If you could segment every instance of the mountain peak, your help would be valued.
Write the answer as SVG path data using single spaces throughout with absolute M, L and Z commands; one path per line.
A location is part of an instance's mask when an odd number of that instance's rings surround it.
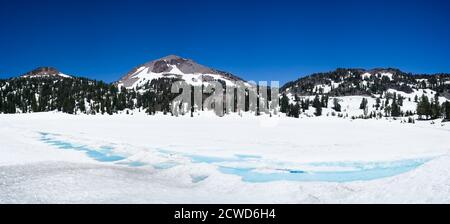
M 70 78 L 71 76 L 66 75 L 62 73 L 57 69 L 53 67 L 39 67 L 21 76 L 23 78 L 28 78 L 47 77 L 55 77 Z
M 186 60 L 188 59 L 185 59 L 179 56 L 175 55 L 169 55 L 164 57 L 160 59 L 157 60 L 178 60 L 182 59 Z
M 234 81 L 242 81 L 244 80 L 231 74 L 207 67 L 196 62 L 190 59 L 186 59 L 176 55 L 169 55 L 162 58 L 148 62 L 135 68 L 124 76 L 118 83 L 126 88 L 133 88 L 145 85 L 153 80 L 164 78 L 169 79 L 175 78 L 184 80 L 193 85 L 201 85 L 202 81 L 221 80 L 230 84 Z

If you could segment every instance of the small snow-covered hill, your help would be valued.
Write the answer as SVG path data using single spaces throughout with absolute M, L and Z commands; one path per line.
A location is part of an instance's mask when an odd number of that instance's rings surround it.
M 69 78 L 73 77 L 60 72 L 58 69 L 51 67 L 39 67 L 21 76 L 21 78 L 32 78 L 51 77 Z

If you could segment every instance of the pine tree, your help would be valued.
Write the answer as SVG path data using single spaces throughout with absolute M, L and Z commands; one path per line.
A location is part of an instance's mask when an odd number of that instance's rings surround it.
M 401 115 L 401 111 L 400 107 L 395 100 L 394 100 L 391 106 L 391 116 L 394 117 L 400 117 Z
M 323 108 L 328 108 L 328 104 L 329 98 L 327 95 L 323 95 L 321 98 L 321 103 Z
M 301 109 L 304 111 L 309 110 L 309 107 L 310 103 L 309 99 L 304 99 L 306 100 L 301 100 Z
M 417 105 L 417 114 L 419 115 L 420 119 L 423 119 L 424 115 L 426 120 L 427 119 L 431 116 L 431 105 L 427 96 L 423 94 L 420 100 Z
M 402 96 L 398 96 L 397 104 L 400 106 L 403 106 L 404 98 Z
M 299 118 L 301 108 L 300 107 L 299 103 L 297 102 L 294 107 L 294 111 L 295 111 L 294 117 Z
M 363 98 L 361 104 L 360 105 L 360 109 L 365 110 L 366 109 L 368 104 L 368 100 L 365 98 Z
M 289 109 L 289 98 L 285 95 L 287 94 L 283 94 L 281 100 L 280 105 L 281 103 L 280 108 L 280 112 L 283 113 L 288 113 Z
M 80 113 L 85 113 L 86 112 L 85 101 L 84 99 L 80 99 L 79 102 L 79 110 L 82 112 Z
M 300 110 L 300 106 L 297 102 L 296 104 L 291 104 L 289 105 L 289 109 L 288 116 L 291 117 L 299 118 Z
M 315 109 L 315 116 L 321 116 L 322 114 L 322 104 L 320 100 L 319 95 L 316 95 L 316 96 L 313 102 L 313 106 Z
M 4 103 L 3 102 L 3 97 L 1 91 L 0 92 L 0 115 L 3 111 L 3 107 Z
M 375 106 L 376 110 L 380 110 L 379 109 L 381 106 L 381 100 L 382 99 L 378 98 L 377 97 Z
M 443 103 L 442 107 L 443 107 L 444 114 L 444 118 L 446 121 L 450 121 L 450 102 L 446 101 L 447 102 Z
M 112 105 L 111 100 L 108 96 L 106 99 L 105 106 L 105 110 L 107 114 L 112 115 Z
M 341 112 L 341 105 L 339 104 L 339 100 L 336 98 L 334 98 L 333 101 L 333 106 L 334 104 L 333 109 L 337 112 Z
M 316 109 L 314 115 L 317 116 L 321 116 L 322 114 L 322 107 L 316 107 Z
M 75 100 L 73 98 L 69 97 L 68 97 L 64 99 L 62 111 L 65 113 L 73 114 L 74 112 L 75 104 Z
M 385 117 L 387 117 L 391 116 L 391 113 L 392 109 L 390 105 L 386 106 L 384 109 L 385 113 Z
M 38 107 L 37 103 L 36 98 L 37 97 L 33 96 L 31 98 L 31 111 L 34 112 L 38 112 Z
M 316 95 L 313 101 L 312 107 L 313 106 L 315 108 L 322 107 L 322 105 L 319 95 Z
M 440 117 L 441 117 L 441 109 L 439 100 L 439 96 L 440 95 L 436 94 L 435 93 L 434 102 L 431 103 L 431 117 L 432 119 L 436 119 Z

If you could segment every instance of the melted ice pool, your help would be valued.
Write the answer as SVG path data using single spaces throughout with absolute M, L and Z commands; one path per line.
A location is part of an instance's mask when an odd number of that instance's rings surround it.
M 329 170 L 325 171 L 295 170 L 286 169 L 282 170 L 278 169 L 261 171 L 257 169 L 247 168 L 219 167 L 219 170 L 224 173 L 237 175 L 242 177 L 244 181 L 251 182 L 263 182 L 280 181 L 284 180 L 289 181 L 311 181 L 334 182 L 340 182 L 363 181 L 371 180 L 393 176 L 410 171 L 422 165 L 430 159 L 415 159 L 413 160 L 407 160 L 388 162 L 367 163 L 370 165 L 368 167 L 366 163 L 340 162 L 334 165 L 334 167 L 339 164 L 346 168 L 352 165 L 357 165 L 351 170 L 343 170 L 333 171 Z M 326 166 L 326 164 L 318 165 L 320 167 Z M 313 166 L 311 163 L 307 165 Z
M 183 158 L 188 158 L 193 163 L 204 163 L 217 166 L 218 170 L 223 173 L 240 176 L 243 181 L 256 183 L 278 181 L 305 181 L 338 182 L 365 181 L 394 176 L 411 171 L 431 160 L 430 158 L 426 158 L 405 160 L 381 162 L 331 162 L 299 164 L 285 163 L 278 161 L 268 161 L 258 155 L 253 155 L 237 154 L 230 158 L 213 157 L 201 155 L 185 154 L 163 150 L 157 150 L 164 155 L 177 155 Z M 58 140 L 58 135 L 47 133 L 40 133 L 40 140 L 45 143 L 63 149 L 75 150 L 85 152 L 86 155 L 98 161 L 130 166 L 130 167 L 151 166 L 159 170 L 170 169 L 180 164 L 174 161 L 170 161 L 154 164 L 148 164 L 144 162 L 131 160 L 125 155 L 119 155 L 114 152 L 114 147 L 106 146 L 100 147 L 96 149 L 91 147 L 60 140 Z M 202 176 L 193 176 L 192 178 L 194 183 L 200 182 L 208 177 Z M 290 170 L 289 166 L 295 167 Z

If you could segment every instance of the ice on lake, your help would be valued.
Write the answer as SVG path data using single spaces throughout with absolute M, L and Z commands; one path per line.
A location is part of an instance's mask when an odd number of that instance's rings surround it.
M 394 176 L 410 171 L 422 165 L 432 159 L 426 158 L 380 162 L 346 162 L 342 161 L 330 162 L 322 162 L 298 164 L 286 163 L 279 161 L 266 161 L 262 156 L 258 155 L 236 154 L 232 157 L 216 157 L 192 154 L 186 154 L 165 150 L 159 150 L 160 153 L 167 155 L 177 155 L 181 158 L 187 158 L 192 164 L 199 163 L 210 164 L 216 166 L 217 170 L 225 174 L 237 175 L 241 177 L 243 181 L 255 183 L 279 181 L 329 182 L 341 182 L 364 181 Z M 132 167 L 140 167 L 149 164 L 131 159 L 125 155 L 116 153 L 114 147 L 108 146 L 102 146 L 97 148 L 58 139 L 59 134 L 41 133 L 40 141 L 64 150 L 75 150 L 85 152 L 87 156 L 97 161 L 102 162 L 114 163 L 118 165 L 126 165 Z M 179 165 L 177 161 L 167 161 L 148 165 L 150 165 L 158 170 L 170 169 Z M 201 175 L 199 176 L 192 176 L 192 181 L 195 183 L 203 181 L 208 176 Z M 304 167 L 304 169 L 293 168 L 289 168 L 289 164 L 295 167 Z

